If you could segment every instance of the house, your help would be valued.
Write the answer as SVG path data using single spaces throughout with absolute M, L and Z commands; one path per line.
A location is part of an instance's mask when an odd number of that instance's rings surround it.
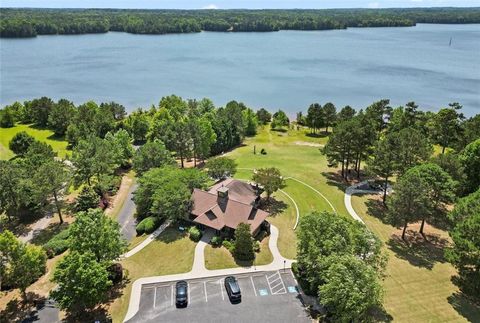
M 204 227 L 209 227 L 224 235 L 231 235 L 240 223 L 245 223 L 250 224 L 252 235 L 257 235 L 269 213 L 257 208 L 258 203 L 260 199 L 260 191 L 257 187 L 245 182 L 233 179 L 227 179 L 216 184 L 207 191 L 195 189 L 192 194 L 193 207 L 190 216 L 191 221 Z

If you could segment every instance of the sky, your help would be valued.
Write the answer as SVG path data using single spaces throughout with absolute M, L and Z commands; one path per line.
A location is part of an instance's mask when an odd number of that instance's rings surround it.
M 156 9 L 221 9 L 244 8 L 254 9 L 271 8 L 314 8 L 318 9 L 329 8 L 370 8 L 415 7 L 442 7 L 446 6 L 463 7 L 469 7 L 480 6 L 480 0 L 0 0 L 0 7 L 32 7 L 55 8 L 133 8 Z

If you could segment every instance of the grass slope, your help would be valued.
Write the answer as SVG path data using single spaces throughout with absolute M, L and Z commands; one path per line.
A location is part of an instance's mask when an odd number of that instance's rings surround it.
M 67 142 L 62 138 L 55 137 L 53 131 L 44 129 L 40 129 L 36 128 L 31 125 L 18 124 L 11 128 L 0 128 L 0 159 L 4 160 L 12 158 L 14 154 L 9 148 L 9 143 L 16 133 L 23 131 L 25 131 L 39 141 L 44 142 L 52 146 L 53 150 L 58 153 L 58 157 L 65 157 L 67 153 Z

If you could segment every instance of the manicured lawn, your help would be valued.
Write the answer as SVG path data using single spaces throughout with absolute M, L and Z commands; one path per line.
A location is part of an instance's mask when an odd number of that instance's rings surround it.
M 461 322 L 468 320 L 475 322 L 480 322 L 480 308 L 469 304 L 463 297 L 459 296 L 457 288 L 452 283 L 450 279 L 455 273 L 455 269 L 443 259 L 443 249 L 440 245 L 428 244 L 414 245 L 410 248 L 405 247 L 404 243 L 394 239 L 401 231 L 383 222 L 378 218 L 369 214 L 367 205 L 371 205 L 371 211 L 375 204 L 370 196 L 353 196 L 352 203 L 356 211 L 362 218 L 370 229 L 385 243 L 385 249 L 389 256 L 384 287 L 386 292 L 384 303 L 385 309 L 396 321 L 405 322 Z M 448 241 L 448 233 L 427 225 L 426 232 L 440 241 Z M 412 225 L 412 229 L 418 230 L 418 225 Z
M 348 215 L 343 203 L 343 185 L 334 182 L 336 169 L 328 168 L 326 158 L 321 152 L 319 147 L 306 146 L 307 143 L 322 144 L 326 142 L 326 137 L 316 138 L 307 136 L 309 130 L 290 130 L 283 132 L 271 131 L 269 127 L 263 127 L 256 137 L 246 139 L 243 146 L 228 153 L 229 157 L 236 160 L 239 170 L 235 177 L 247 179 L 251 179 L 251 171 L 241 168 L 255 169 L 265 167 L 278 167 L 285 177 L 294 177 L 309 184 L 324 194 L 333 205 L 339 214 Z M 292 191 L 292 195 L 299 204 L 302 214 L 313 208 L 320 210 L 331 210 L 328 204 L 316 193 L 299 183 L 287 180 L 286 192 Z M 267 151 L 266 155 L 259 154 L 262 147 Z M 253 154 L 253 146 L 256 146 L 256 154 Z
M 227 249 L 223 247 L 219 247 L 215 248 L 208 244 L 205 249 L 205 265 L 207 269 L 212 270 L 220 269 L 231 268 L 242 266 L 251 266 L 251 263 L 245 263 L 239 262 L 237 263 L 231 254 Z M 268 245 L 269 237 L 263 239 L 260 245 L 260 252 L 256 254 L 255 265 L 265 265 L 270 263 L 273 261 L 273 257 L 269 249 Z
M 109 310 L 112 316 L 114 322 L 122 322 L 127 310 L 130 297 L 131 289 L 133 282 L 137 279 L 143 277 L 174 274 L 187 272 L 191 270 L 193 262 L 195 243 L 189 239 L 187 235 L 173 228 L 167 228 L 158 238 L 138 253 L 129 258 L 122 260 L 122 264 L 128 276 L 129 282 L 123 290 L 123 294 L 112 303 Z
M 30 125 L 19 124 L 11 128 L 0 128 L 0 158 L 1 160 L 12 158 L 14 154 L 9 148 L 9 143 L 16 133 L 24 131 L 31 135 L 39 141 L 44 142 L 52 146 L 53 150 L 58 153 L 58 157 L 65 157 L 67 153 L 67 143 L 63 138 L 59 138 L 55 137 L 53 131 L 44 129 L 35 128 Z

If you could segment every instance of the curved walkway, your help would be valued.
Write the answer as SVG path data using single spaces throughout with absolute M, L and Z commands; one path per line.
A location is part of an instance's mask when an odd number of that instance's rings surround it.
M 192 270 L 186 273 L 170 275 L 147 277 L 137 279 L 133 284 L 127 313 L 124 319 L 125 322 L 132 318 L 139 310 L 141 291 L 143 284 L 148 284 L 191 279 L 209 277 L 222 276 L 224 275 L 249 273 L 257 271 L 274 271 L 286 268 L 290 268 L 294 260 L 288 259 L 281 256 L 277 246 L 279 231 L 275 226 L 271 225 L 271 233 L 269 243 L 269 247 L 274 259 L 269 265 L 232 268 L 216 270 L 209 270 L 205 268 L 204 259 L 204 249 L 210 239 L 210 234 L 206 233 L 203 238 L 197 245 L 195 249 L 195 257 Z
M 368 181 L 363 181 L 349 187 L 345 190 L 344 201 L 345 206 L 349 214 L 356 220 L 365 224 L 361 217 L 357 214 L 352 205 L 351 199 L 352 195 L 357 194 L 382 194 L 382 191 L 368 190 L 361 189 L 357 188 L 368 184 Z
M 160 227 L 147 237 L 147 238 L 134 248 L 126 253 L 120 256 L 120 258 L 127 258 L 132 256 L 140 251 L 144 248 L 159 236 L 171 223 L 170 221 L 167 221 L 160 226 Z

